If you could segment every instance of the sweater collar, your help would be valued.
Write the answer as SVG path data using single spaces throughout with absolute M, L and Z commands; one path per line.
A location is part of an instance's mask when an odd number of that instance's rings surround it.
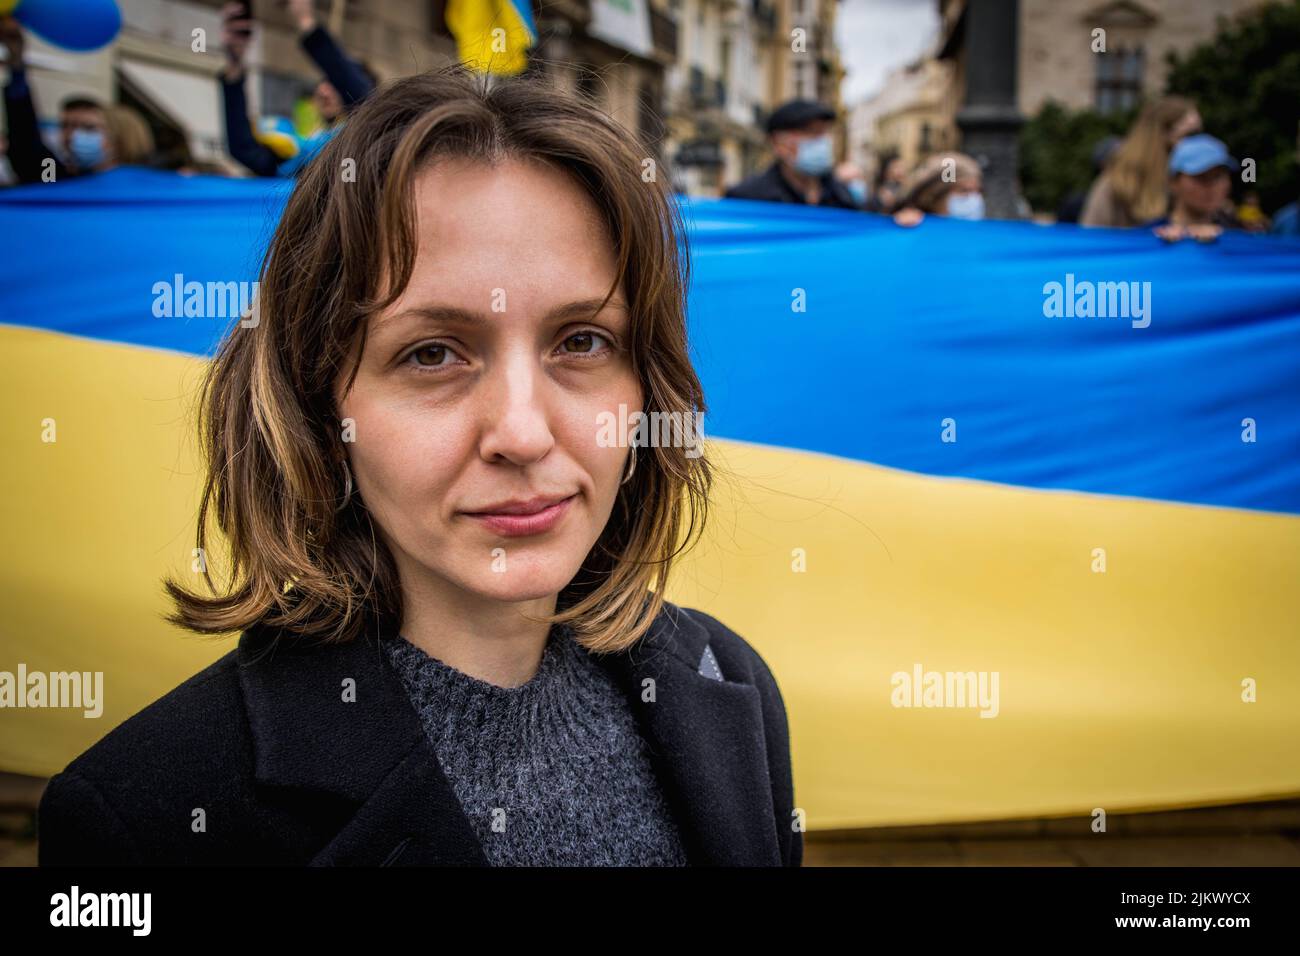
M 254 774 L 261 785 L 327 792 L 348 801 L 356 812 L 312 862 L 370 864 L 403 863 L 487 865 L 487 860 L 424 733 L 418 715 L 378 641 L 396 638 L 399 622 L 386 615 L 374 627 L 350 642 L 329 644 L 260 626 L 243 633 L 237 650 L 241 686 L 253 738 Z M 772 812 L 760 694 L 752 683 L 709 677 L 700 671 L 711 638 L 705 623 L 667 601 L 644 636 L 628 650 L 596 656 L 625 693 L 680 828 L 691 864 L 766 865 L 781 862 Z

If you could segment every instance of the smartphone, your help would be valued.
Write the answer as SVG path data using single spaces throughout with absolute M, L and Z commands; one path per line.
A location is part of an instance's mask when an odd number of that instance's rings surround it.
M 252 20 L 254 17 L 252 0 L 237 0 L 236 4 L 240 9 L 231 13 L 230 20 Z M 245 35 L 251 35 L 251 29 L 244 29 L 235 31 Z

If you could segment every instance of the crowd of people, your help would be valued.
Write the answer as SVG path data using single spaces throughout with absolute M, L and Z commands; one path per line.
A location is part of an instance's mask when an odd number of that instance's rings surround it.
M 375 89 L 378 80 L 366 64 L 348 57 L 328 31 L 316 21 L 313 0 L 289 0 L 288 7 L 298 28 L 300 45 L 324 76 L 312 89 L 310 99 L 320 123 L 305 135 L 293 130 L 287 117 L 267 117 L 258 125 L 250 120 L 245 90 L 245 58 L 255 24 L 247 15 L 247 5 L 231 2 L 222 11 L 222 46 L 226 61 L 219 78 L 227 153 L 253 176 L 293 177 L 337 131 L 348 111 Z M 0 43 L 6 50 L 10 79 L 4 90 L 7 138 L 0 155 L 7 159 L 8 176 L 0 175 L 0 185 L 56 182 L 125 165 L 161 166 L 187 172 L 222 172 L 221 168 L 186 156 L 164 163 L 158 159 L 152 130 L 139 112 L 126 105 L 106 105 L 91 96 L 75 95 L 60 103 L 58 150 L 51 150 L 42 138 L 25 66 L 25 37 L 20 23 L 11 16 L 0 17 Z
M 58 152 L 51 150 L 41 137 L 35 106 L 24 66 L 24 35 L 17 21 L 11 17 L 0 18 L 0 43 L 6 48 L 10 77 L 4 91 L 7 140 L 5 151 L 10 172 L 10 184 L 56 181 L 112 168 L 117 165 L 147 163 L 154 152 L 154 139 L 148 125 L 137 112 L 125 106 L 106 106 L 90 96 L 74 95 L 64 100 L 60 107 Z
M 1104 139 L 1093 152 L 1097 176 L 1089 189 L 1064 202 L 1056 221 L 1120 228 L 1146 228 L 1170 242 L 1186 237 L 1209 242 L 1228 228 L 1300 236 L 1295 202 L 1281 208 L 1271 219 L 1259 207 L 1258 195 L 1249 189 L 1234 205 L 1231 187 L 1242 166 L 1222 141 L 1203 131 L 1202 119 L 1194 103 L 1178 96 L 1166 96 L 1149 103 L 1140 113 L 1126 137 Z M 765 125 L 773 160 L 769 167 L 726 190 L 727 197 L 831 207 L 892 215 L 897 224 L 914 227 L 930 214 L 978 221 L 985 217 L 982 169 L 972 156 L 953 151 L 930 155 L 910 170 L 896 154 L 878 156 L 874 181 L 869 185 L 861 166 L 833 161 L 834 109 L 809 100 L 794 100 L 775 109 Z
M 1092 154 L 1097 176 L 1089 189 L 1069 196 L 1057 212 L 1056 221 L 1121 228 L 1149 228 L 1165 240 L 1213 240 L 1226 228 L 1300 236 L 1300 222 L 1295 201 L 1269 216 L 1260 208 L 1257 194 L 1245 187 L 1236 203 L 1231 193 L 1242 166 L 1223 142 L 1205 131 L 1195 102 L 1168 95 L 1145 105 L 1123 140 L 1111 136 L 1097 144 Z M 834 159 L 835 110 L 823 103 L 798 99 L 783 104 L 768 116 L 765 130 L 772 157 L 771 165 L 725 190 L 726 197 L 829 207 L 889 215 L 901 226 L 916 226 L 928 215 L 977 220 L 985 217 L 982 170 L 975 158 L 953 150 L 928 156 L 910 170 L 898 155 L 879 155 L 871 181 L 859 165 Z M 350 110 L 378 86 L 375 75 L 365 64 L 348 56 L 315 16 L 312 0 L 288 0 L 302 49 L 323 74 L 309 95 L 319 123 L 306 134 L 291 130 L 289 119 L 271 117 L 250 121 L 245 90 L 245 56 L 254 28 L 244 3 L 228 3 L 223 10 L 222 46 L 226 62 L 219 79 L 228 154 L 253 176 L 293 177 L 339 129 Z M 1 140 L 0 185 L 56 181 L 127 165 L 157 165 L 152 131 L 140 114 L 126 105 L 106 105 L 89 96 L 72 96 L 60 104 L 58 150 L 51 150 L 42 139 L 24 65 L 24 34 L 13 17 L 1 17 L 0 42 L 7 50 L 10 79 L 3 92 L 8 144 Z M 182 171 L 219 172 L 219 167 L 183 157 L 169 165 Z M 1022 203 L 1021 216 L 1032 214 Z

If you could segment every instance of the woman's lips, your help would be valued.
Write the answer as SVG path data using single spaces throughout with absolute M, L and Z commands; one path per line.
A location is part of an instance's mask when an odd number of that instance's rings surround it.
M 466 513 L 466 516 L 478 522 L 488 530 L 502 536 L 513 537 L 539 534 L 549 530 L 558 524 L 577 495 L 576 494 L 534 513 L 525 515 L 480 513 Z

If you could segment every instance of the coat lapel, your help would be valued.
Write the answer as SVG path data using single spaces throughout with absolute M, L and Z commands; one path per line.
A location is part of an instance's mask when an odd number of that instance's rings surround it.
M 334 795 L 353 808 L 352 817 L 309 862 L 313 865 L 488 865 L 487 859 L 421 727 L 417 715 L 371 632 L 345 644 L 324 645 L 281 633 L 278 640 L 260 629 L 250 629 L 240 640 L 241 680 L 254 741 L 254 770 L 258 784 Z M 393 631 L 393 622 L 385 620 L 380 627 Z M 345 700 L 345 689 L 353 689 L 352 701 Z
M 716 677 L 718 664 L 706 628 L 674 605 L 666 604 L 647 633 L 629 652 L 598 658 L 622 685 L 650 750 L 652 763 L 680 826 L 690 865 L 780 866 L 781 860 L 767 759 L 759 690 L 751 684 Z
M 255 777 L 260 785 L 326 793 L 343 800 L 350 818 L 309 861 L 314 865 L 489 865 L 483 850 L 420 725 L 419 718 L 377 641 L 396 637 L 398 622 L 386 616 L 376 630 L 346 644 L 327 645 L 259 628 L 248 629 L 239 643 L 240 677 L 253 736 Z M 625 691 L 649 750 L 650 759 L 678 824 L 690 865 L 779 865 L 781 861 L 768 771 L 759 692 L 753 685 L 699 673 L 710 638 L 705 628 L 673 605 L 666 605 L 642 640 L 629 651 L 596 657 Z

